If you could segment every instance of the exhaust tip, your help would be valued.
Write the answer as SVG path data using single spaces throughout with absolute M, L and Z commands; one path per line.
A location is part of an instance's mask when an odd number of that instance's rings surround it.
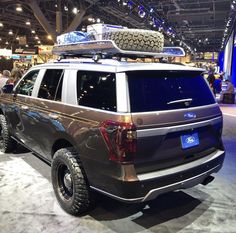
M 205 186 L 206 185 L 213 181 L 214 179 L 214 177 L 212 176 L 208 176 L 208 178 L 207 176 L 201 184 Z

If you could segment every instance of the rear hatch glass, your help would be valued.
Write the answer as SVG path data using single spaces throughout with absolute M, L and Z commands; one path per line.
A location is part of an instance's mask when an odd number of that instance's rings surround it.
M 170 110 L 208 105 L 215 103 L 215 99 L 206 82 L 200 72 L 186 71 L 132 71 L 126 72 L 128 79 L 129 90 L 130 96 L 130 102 L 131 112 L 146 112 L 153 111 Z

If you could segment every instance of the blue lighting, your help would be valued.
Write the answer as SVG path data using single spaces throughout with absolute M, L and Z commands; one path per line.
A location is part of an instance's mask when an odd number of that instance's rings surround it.
M 128 8 L 132 9 L 135 3 L 133 1 L 129 0 L 127 3 Z

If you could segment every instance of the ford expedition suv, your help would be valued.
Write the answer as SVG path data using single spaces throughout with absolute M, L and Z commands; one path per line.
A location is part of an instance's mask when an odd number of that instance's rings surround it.
M 148 201 L 154 199 L 160 194 L 172 191 L 191 187 L 201 183 L 206 184 L 212 180 L 212 174 L 218 172 L 222 166 L 225 154 L 221 138 L 222 130 L 222 114 L 208 85 L 202 75 L 203 70 L 184 66 L 157 63 L 153 64 L 121 62 L 113 59 L 101 59 L 96 62 L 91 59 L 64 59 L 31 68 L 11 91 L 9 86 L 4 87 L 0 99 L 0 127 L 1 131 L 0 144 L 2 151 L 7 152 L 14 150 L 17 142 L 22 144 L 42 158 L 51 165 L 51 171 L 53 187 L 58 201 L 62 208 L 70 214 L 77 215 L 87 211 L 92 205 L 95 191 L 99 192 L 121 201 L 131 203 Z

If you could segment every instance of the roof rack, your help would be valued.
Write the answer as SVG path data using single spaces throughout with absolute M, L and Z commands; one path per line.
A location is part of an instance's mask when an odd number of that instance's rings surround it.
M 181 57 L 185 56 L 185 51 L 180 47 L 164 47 L 162 52 L 158 53 L 135 51 L 122 50 L 116 45 L 114 41 L 110 40 L 93 40 L 95 41 L 90 41 L 80 42 L 73 44 L 59 45 L 55 45 L 52 52 L 57 55 L 58 55 L 62 57 L 81 57 L 85 56 L 90 57 L 94 57 L 99 56 L 101 58 L 112 57 L 134 57 L 138 58 L 139 57 L 153 57 L 157 58 L 168 57 Z M 99 57 L 94 59 L 99 59 Z

